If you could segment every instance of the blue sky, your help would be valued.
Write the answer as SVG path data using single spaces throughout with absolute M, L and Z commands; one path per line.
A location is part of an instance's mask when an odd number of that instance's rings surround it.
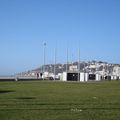
M 78 59 L 77 54 L 78 49 L 80 46 L 81 56 L 81 60 L 100 60 L 107 61 L 111 63 L 120 63 L 120 53 L 119 55 L 120 47 L 120 0 L 0 0 L 0 75 L 12 74 L 36 68 L 43 64 L 43 45 L 45 41 L 47 43 L 46 54 L 47 59 L 46 63 L 53 63 L 54 59 L 54 52 L 55 46 L 57 49 L 57 62 L 61 63 L 65 63 L 66 59 L 66 49 L 68 46 L 69 52 L 69 61 L 76 60 Z

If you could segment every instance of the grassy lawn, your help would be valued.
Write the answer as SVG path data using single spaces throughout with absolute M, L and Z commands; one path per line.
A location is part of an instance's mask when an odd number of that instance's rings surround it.
M 120 81 L 108 81 L 104 82 L 88 83 L 75 83 L 70 82 L 66 83 L 62 82 L 37 81 L 36 81 L 34 82 L 0 82 L 0 120 L 120 120 Z

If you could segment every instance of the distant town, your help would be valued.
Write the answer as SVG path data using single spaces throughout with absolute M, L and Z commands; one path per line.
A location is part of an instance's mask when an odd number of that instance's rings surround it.
M 80 63 L 76 62 L 72 62 L 67 64 L 50 64 L 44 65 L 36 69 L 16 74 L 15 76 L 20 77 L 36 78 L 36 77 L 40 79 L 44 79 L 59 80 L 67 81 L 69 79 L 71 81 L 75 81 L 80 79 L 80 81 L 97 80 L 110 79 L 108 80 L 115 79 L 120 79 L 120 65 L 118 64 L 112 64 L 105 62 L 100 61 L 96 61 L 92 60 L 94 61 L 81 61 Z M 85 76 L 86 74 L 87 76 L 87 77 Z M 84 78 L 83 76 L 84 73 Z M 79 76 L 78 74 L 79 72 Z M 91 79 L 90 77 L 91 75 Z

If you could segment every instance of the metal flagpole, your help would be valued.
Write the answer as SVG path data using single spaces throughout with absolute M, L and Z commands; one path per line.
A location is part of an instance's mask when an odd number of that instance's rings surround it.
M 66 81 L 68 77 L 68 47 L 66 53 L 67 53 L 66 66 Z
M 66 61 L 67 59 L 66 64 L 66 74 L 68 71 L 68 47 L 67 49 L 67 57 Z
M 108 78 L 109 74 L 109 66 L 107 62 L 107 80 L 109 80 L 109 76 Z
M 56 78 L 56 49 L 55 47 L 55 51 L 54 62 L 54 81 Z
M 80 47 L 78 50 L 78 81 L 80 81 Z
M 43 80 L 45 80 L 45 70 L 46 58 L 46 43 L 44 43 L 44 61 L 43 74 Z

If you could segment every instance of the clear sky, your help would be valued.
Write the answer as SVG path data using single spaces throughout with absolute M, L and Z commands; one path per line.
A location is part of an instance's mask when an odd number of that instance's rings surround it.
M 32 69 L 36 68 L 43 64 L 43 45 L 45 41 L 47 43 L 46 50 L 46 59 L 47 59 L 46 63 L 53 63 L 54 59 L 54 52 L 55 46 L 57 49 L 57 62 L 61 63 L 65 63 L 66 59 L 66 49 L 68 46 L 69 52 L 69 61 L 76 60 L 78 59 L 77 55 L 78 49 L 80 46 L 81 56 L 81 60 L 101 60 L 106 61 L 112 63 L 120 63 L 120 4 L 120 0 L 0 0 L 0 75 L 12 74 Z

